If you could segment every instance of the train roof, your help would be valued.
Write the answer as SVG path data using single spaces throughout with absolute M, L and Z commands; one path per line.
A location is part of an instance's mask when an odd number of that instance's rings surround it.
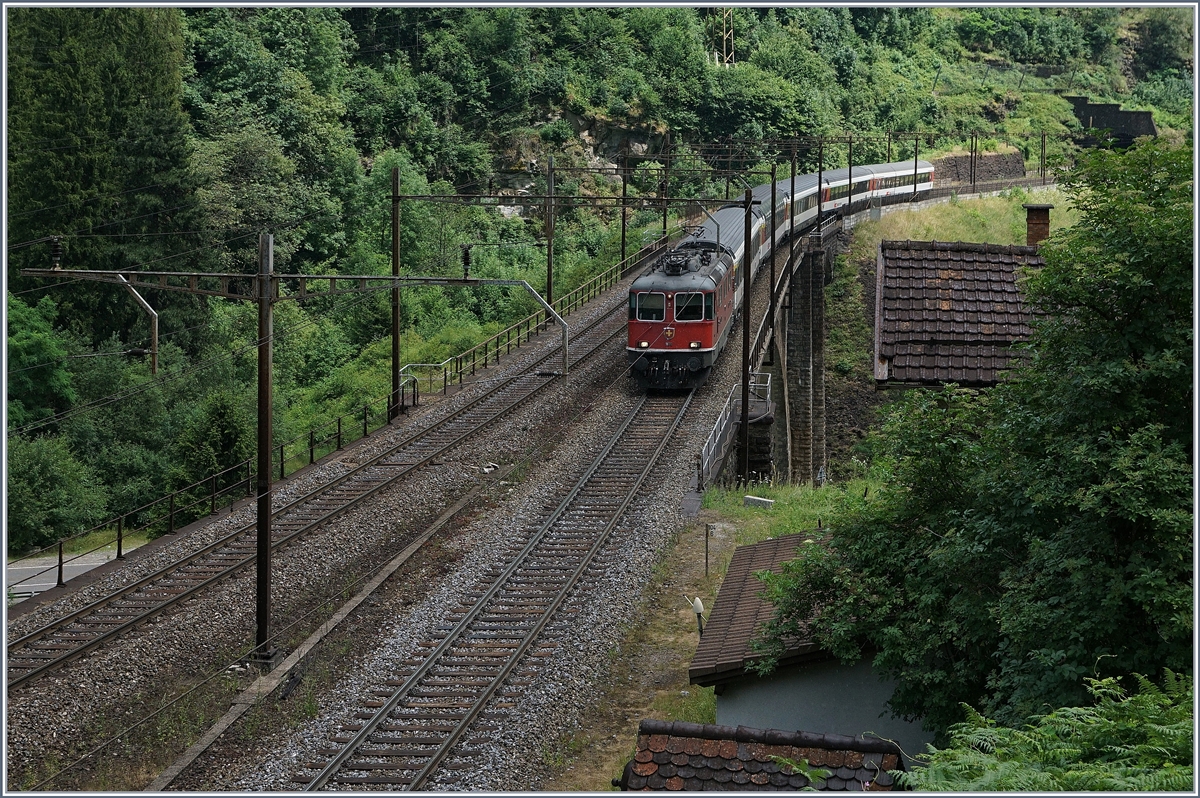
M 897 175 L 912 174 L 914 161 L 908 160 L 874 165 L 855 165 L 853 169 L 855 179 L 866 179 L 870 177 L 883 177 Z M 795 179 L 795 188 L 797 196 L 802 196 L 816 190 L 818 174 L 798 174 Z M 843 167 L 836 169 L 826 170 L 821 176 L 826 185 L 836 184 L 849 181 L 849 168 Z M 792 179 L 788 177 L 777 180 L 775 185 L 785 197 L 791 195 Z M 933 163 L 917 159 L 917 172 L 927 172 L 934 169 Z M 755 189 L 762 189 L 762 194 L 769 201 L 770 184 L 765 184 Z
M 714 257 L 712 249 L 704 250 L 693 247 L 688 248 L 680 247 L 663 254 L 641 275 L 632 283 L 630 292 L 653 290 L 690 291 L 712 290 L 730 267 L 731 262 L 728 255 L 722 253 Z
M 741 204 L 730 204 L 710 213 L 711 218 L 705 218 L 704 222 L 680 242 L 680 248 L 711 249 L 721 249 L 731 255 L 735 253 L 744 239 L 745 211 Z M 761 205 L 752 206 L 753 221 L 752 225 L 756 227 L 762 223 L 763 213 L 769 213 L 769 203 L 764 211 Z

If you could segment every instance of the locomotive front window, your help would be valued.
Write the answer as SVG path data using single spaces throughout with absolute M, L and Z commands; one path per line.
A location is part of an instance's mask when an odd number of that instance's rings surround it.
M 665 293 L 641 293 L 637 295 L 637 319 L 643 321 L 665 321 Z
M 700 293 L 675 293 L 675 321 L 698 321 L 704 319 L 704 295 Z

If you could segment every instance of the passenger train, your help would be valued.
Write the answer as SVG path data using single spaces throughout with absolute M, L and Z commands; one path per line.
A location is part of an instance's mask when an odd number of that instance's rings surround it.
M 669 251 L 660 257 L 630 286 L 627 352 L 632 374 L 641 388 L 684 389 L 701 385 L 726 344 L 741 307 L 745 232 L 745 209 L 741 202 L 730 201 Z M 798 234 L 814 226 L 818 209 L 817 175 L 796 175 L 794 198 L 791 178 L 754 187 L 751 198 L 759 203 L 752 207 L 749 268 L 751 284 L 771 253 L 773 241 L 767 219 L 771 212 L 772 192 L 775 198 L 774 241 L 785 241 L 793 226 Z M 892 197 L 892 202 L 933 188 L 934 165 L 920 160 L 853 167 L 853 182 L 848 168 L 823 172 L 820 202 L 822 215 L 861 200 Z

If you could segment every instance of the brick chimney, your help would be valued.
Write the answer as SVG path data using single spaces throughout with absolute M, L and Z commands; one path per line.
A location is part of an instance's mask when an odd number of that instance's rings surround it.
M 1055 206 L 1051 204 L 1022 204 L 1027 211 L 1027 246 L 1035 246 L 1048 237 L 1050 228 L 1049 211 Z

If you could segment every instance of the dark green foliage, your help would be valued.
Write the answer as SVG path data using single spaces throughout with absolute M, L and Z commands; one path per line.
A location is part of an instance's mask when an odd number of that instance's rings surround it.
M 225 435 L 237 407 L 248 413 L 255 374 L 253 352 L 230 356 L 250 345 L 256 332 L 252 307 L 155 290 L 142 292 L 161 315 L 161 374 L 115 353 L 148 343 L 149 321 L 130 297 L 117 286 L 21 279 L 19 268 L 49 266 L 50 235 L 64 235 L 64 268 L 255 272 L 259 232 L 273 233 L 276 272 L 388 274 L 391 266 L 391 168 L 399 167 L 401 194 L 545 190 L 544 164 L 576 167 L 611 158 L 622 142 L 655 150 L 668 130 L 677 153 L 667 187 L 672 196 L 722 195 L 727 186 L 695 152 L 719 138 L 924 129 L 949 148 L 993 114 L 1012 129 L 1064 131 L 1073 118 L 1065 100 L 1004 84 L 955 42 L 954 31 L 971 9 L 732 8 L 735 64 L 717 64 L 722 12 L 688 7 L 396 8 L 14 8 L 8 28 L 8 198 L 10 288 L 54 292 L 21 294 L 9 306 L 9 410 L 14 426 L 68 411 L 54 428 L 79 462 L 107 484 L 108 512 L 127 512 L 182 481 L 243 455 L 246 430 Z M 277 440 L 290 438 L 385 391 L 391 303 L 383 291 L 373 296 L 279 304 L 276 347 Z M 1048 59 L 1069 51 L 1103 60 L 1092 72 L 1115 77 L 1123 60 L 1136 64 L 1136 97 L 1176 128 L 1190 126 L 1190 65 L 1178 58 L 1188 28 L 1177 15 L 1106 9 L 1009 9 L 1021 32 L 993 46 Z M 539 209 L 509 219 L 489 210 L 408 201 L 400 207 L 400 268 L 406 274 L 459 274 L 463 246 L 470 243 L 477 276 L 523 279 L 544 290 L 545 258 Z M 407 361 L 438 362 L 535 309 L 522 290 L 420 288 L 402 291 L 401 345 Z M 618 260 L 620 239 L 614 212 L 561 207 L 556 226 L 556 294 L 561 295 Z M 556 190 L 576 196 L 616 195 L 621 187 L 609 178 L 562 173 Z M 631 194 L 656 194 L 666 172 L 651 160 L 634 177 Z M 855 144 L 856 161 L 883 159 L 885 143 Z M 634 228 L 658 224 L 656 210 L 630 213 Z M 768 156 L 764 147 L 732 165 L 747 170 Z M 833 147 L 826 165 L 844 165 L 848 152 Z M 815 167 L 815 152 L 800 152 L 801 172 Z M 909 158 L 912 146 L 900 142 L 894 155 Z M 1115 44 L 1116 30 L 1137 33 Z M 534 162 L 534 176 L 513 174 Z
M 63 268 L 120 269 L 156 262 L 196 247 L 197 210 L 187 165 L 188 119 L 180 104 L 182 45 L 179 11 L 170 9 L 15 8 L 9 19 L 8 176 L 9 244 L 22 243 L 53 235 L 65 236 Z M 113 289 L 86 284 L 64 287 L 58 295 L 59 322 L 98 342 L 115 332 L 128 336 L 141 319 L 141 311 L 132 301 L 113 301 Z M 42 284 L 18 276 L 19 268 L 50 266 L 48 243 L 15 249 L 9 257 L 9 287 L 17 291 Z M 190 313 L 196 303 L 188 297 L 158 296 L 158 307 Z
M 985 8 L 965 12 L 957 28 L 963 44 L 970 49 L 1003 52 L 1010 58 L 1019 62 L 1062 64 L 1079 57 L 1099 43 L 1103 46 L 1104 36 L 1096 32 L 1094 25 L 1086 32 L 1077 19 L 1064 10 L 1046 13 L 1037 9 L 1019 8 Z
M 187 463 L 187 471 L 180 475 L 182 483 L 191 483 L 211 474 L 226 470 L 248 459 L 253 453 L 253 432 L 249 402 L 227 391 L 218 391 L 207 395 L 203 403 L 192 417 L 187 420 L 173 446 L 176 453 L 176 462 Z
M 1026 281 L 1027 298 L 1050 314 L 1038 325 L 1027 363 L 1014 378 L 985 394 L 954 388 L 909 393 L 886 418 L 876 444 L 890 472 L 888 487 L 873 500 L 860 502 L 834 523 L 831 547 L 808 546 L 782 576 L 765 580 L 778 611 L 763 646 L 772 655 L 809 620 L 817 641 L 847 660 L 873 649 L 876 669 L 898 681 L 890 704 L 901 716 L 922 718 L 938 731 L 961 719 L 961 702 L 983 707 L 1003 723 L 1014 723 L 1048 706 L 1071 706 L 1087 700 L 1082 677 L 1188 669 L 1192 644 L 1192 325 L 1191 150 L 1148 142 L 1124 154 L 1101 151 L 1083 158 L 1067 183 L 1082 214 L 1081 222 L 1043 245 L 1047 266 Z
M 52 328 L 57 309 L 50 297 L 44 297 L 32 308 L 9 293 L 7 309 L 7 407 L 9 428 L 14 428 L 52 415 L 69 407 L 76 397 L 64 360 L 68 352 L 68 342 Z
M 91 470 L 73 456 L 65 440 L 57 436 L 39 436 L 31 439 L 14 435 L 7 440 L 7 500 L 6 535 L 9 552 L 22 552 L 50 544 L 61 538 L 76 534 L 102 520 L 105 503 L 105 491 Z
M 1150 8 L 1145 11 L 1145 18 L 1135 27 L 1139 41 L 1133 65 L 1136 74 L 1141 78 L 1160 70 L 1194 68 L 1191 62 L 1194 41 L 1193 16 L 1189 8 Z
M 1138 691 L 1131 696 L 1114 678 L 1085 680 L 1093 705 L 1061 708 L 1032 718 L 1021 728 L 1005 728 L 965 706 L 967 720 L 950 728 L 950 746 L 920 757 L 924 766 L 897 775 L 900 784 L 919 791 L 983 792 L 988 791 L 1068 792 L 1073 791 L 1189 791 L 1194 789 L 1193 747 L 1194 739 L 1194 679 L 1166 671 L 1164 689 L 1137 675 Z

